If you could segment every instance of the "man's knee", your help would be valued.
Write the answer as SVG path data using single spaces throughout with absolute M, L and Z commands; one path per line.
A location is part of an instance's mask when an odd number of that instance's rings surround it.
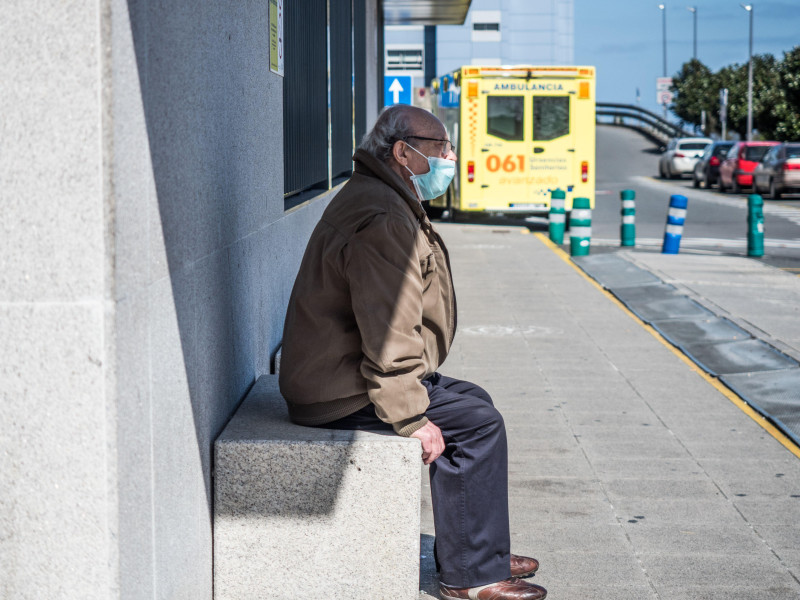
M 474 409 L 471 413 L 476 432 L 488 434 L 501 432 L 505 435 L 505 427 L 503 418 L 500 412 L 491 404 L 483 404 Z

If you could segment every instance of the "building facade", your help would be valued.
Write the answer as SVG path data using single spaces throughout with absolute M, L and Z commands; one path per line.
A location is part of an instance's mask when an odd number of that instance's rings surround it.
M 574 64 L 574 0 L 473 0 L 465 22 L 460 25 L 442 25 L 434 27 L 408 26 L 387 26 L 385 30 L 385 75 L 412 75 L 415 88 L 430 85 L 430 80 L 465 65 L 498 65 L 531 64 L 543 65 Z M 435 64 L 434 71 L 425 68 L 426 61 Z M 430 53 L 436 58 L 430 62 Z

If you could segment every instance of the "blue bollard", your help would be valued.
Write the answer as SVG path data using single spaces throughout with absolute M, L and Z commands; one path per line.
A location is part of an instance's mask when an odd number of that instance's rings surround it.
M 688 203 L 688 199 L 684 196 L 680 195 L 671 195 L 670 200 L 667 221 L 662 248 L 662 253 L 667 254 L 678 254 L 679 252 Z

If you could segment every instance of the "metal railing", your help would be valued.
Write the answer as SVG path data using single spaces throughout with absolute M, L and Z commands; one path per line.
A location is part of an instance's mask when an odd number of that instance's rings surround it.
M 659 145 L 666 145 L 671 138 L 678 137 L 691 137 L 696 134 L 677 125 L 650 111 L 635 105 L 612 103 L 604 103 L 598 102 L 596 106 L 597 124 L 609 124 L 628 127 L 638 130 Z

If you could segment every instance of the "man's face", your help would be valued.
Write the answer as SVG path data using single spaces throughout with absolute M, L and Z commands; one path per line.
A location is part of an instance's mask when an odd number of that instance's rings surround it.
M 440 124 L 435 127 L 422 127 L 418 126 L 413 129 L 413 134 L 402 140 L 420 152 L 409 149 L 406 154 L 408 161 L 408 167 L 416 174 L 423 174 L 429 171 L 429 166 L 426 157 L 437 157 L 449 160 L 456 161 L 457 157 L 445 129 Z

